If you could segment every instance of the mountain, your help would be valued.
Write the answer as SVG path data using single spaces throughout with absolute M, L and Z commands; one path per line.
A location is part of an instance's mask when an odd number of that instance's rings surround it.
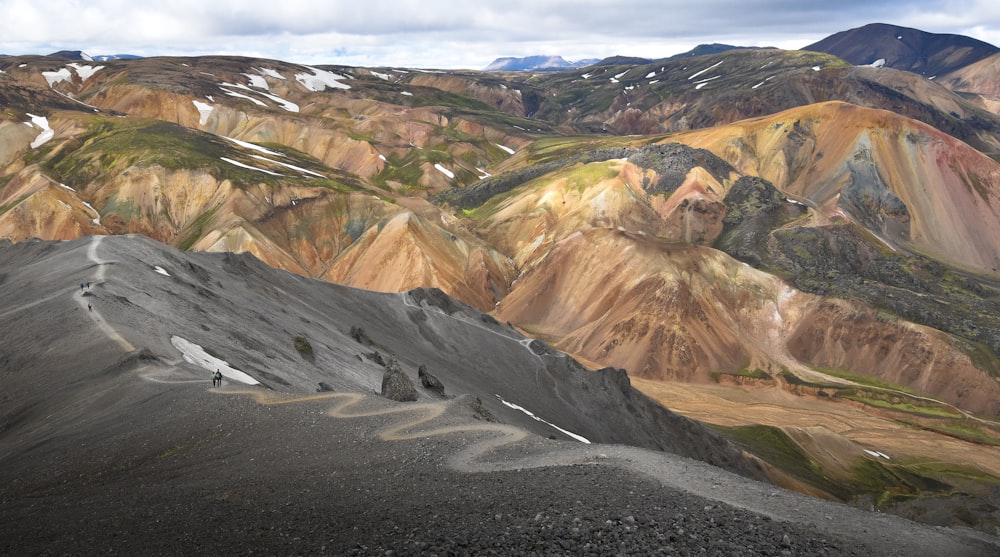
M 710 436 L 689 444 L 729 448 L 723 461 L 755 463 L 770 482 L 799 491 L 932 523 L 992 530 L 1000 439 L 1000 322 L 997 229 L 1000 121 L 981 98 L 911 72 L 851 65 L 830 54 L 772 49 L 736 49 L 667 61 L 616 59 L 620 64 L 544 73 L 453 71 L 315 66 L 235 56 L 171 57 L 84 63 L 40 55 L 0 58 L 0 235 L 20 249 L 57 250 L 31 238 L 70 241 L 107 235 L 108 261 L 175 257 L 110 239 L 146 237 L 186 253 L 251 253 L 228 264 L 260 287 L 217 289 L 232 279 L 214 275 L 192 293 L 250 309 L 258 297 L 292 291 L 272 284 L 322 278 L 339 288 L 295 294 L 330 315 L 356 315 L 351 307 L 321 301 L 351 298 L 361 288 L 374 321 L 360 325 L 372 339 L 418 336 L 446 354 L 426 368 L 484 405 L 506 423 L 516 414 L 491 387 L 508 380 L 528 411 L 551 404 L 565 431 L 611 442 L 665 448 L 658 407 L 624 387 L 625 380 L 660 405 L 710 425 L 684 427 Z M 350 382 L 312 373 L 308 352 L 326 369 L 356 370 L 351 326 L 282 302 L 260 301 L 267 310 L 209 324 L 206 316 L 225 311 L 131 277 L 145 289 L 116 295 L 203 307 L 163 321 L 195 335 L 224 329 L 236 351 L 216 337 L 211 352 L 236 357 L 266 389 L 310 397 L 323 382 L 337 393 L 377 390 L 377 377 Z M 564 353 L 573 359 L 544 382 L 531 355 L 498 353 L 493 338 L 449 328 L 419 329 L 425 316 L 380 309 L 382 299 L 435 305 L 479 328 L 511 335 L 540 355 Z M 161 328 L 140 340 L 159 361 L 201 374 Z M 35 365 L 37 330 L 14 324 L 32 333 L 0 358 L 14 369 Z M 17 290 L 43 279 L 11 274 L 31 257 L 21 254 L 0 270 L 0 280 Z M 632 439 L 589 422 L 590 405 L 601 419 L 635 431 Z M 412 376 L 426 357 L 397 354 L 399 366 Z M 559 437 L 523 413 L 516 426 Z M 38 266 L 54 277 L 69 273 L 51 262 Z M 299 326 L 325 322 L 318 338 Z M 91 374 L 112 365 L 102 361 L 80 371 Z M 144 326 L 126 319 L 116 331 Z M 270 276 L 256 260 L 283 272 Z M 239 330 L 264 327 L 246 339 Z
M 561 56 L 552 56 L 536 55 L 525 57 L 507 57 L 497 58 L 484 69 L 484 71 L 554 71 L 582 67 L 589 65 L 597 61 L 593 59 L 588 59 L 572 62 L 565 61 Z
M 835 55 L 855 65 L 866 65 L 875 64 L 919 74 L 931 78 L 955 71 L 997 53 L 1000 49 L 988 43 L 962 35 L 929 33 L 915 29 L 879 23 L 874 23 L 857 28 L 837 33 L 807 46 L 803 50 L 821 52 Z
M 129 554 L 287 552 L 344 554 L 563 550 L 576 547 L 608 551 L 622 545 L 639 553 L 660 543 L 665 531 L 710 528 L 725 536 L 710 544 L 723 552 L 766 551 L 776 543 L 803 553 L 905 552 L 975 555 L 991 550 L 989 543 L 963 532 L 923 526 L 891 516 L 879 517 L 880 535 L 865 534 L 871 513 L 791 493 L 667 452 L 639 449 L 633 445 L 666 444 L 756 476 L 759 472 L 719 434 L 659 407 L 630 387 L 621 370 L 586 371 L 567 357 L 432 289 L 385 295 L 322 282 L 268 268 L 250 255 L 184 253 L 142 236 L 94 236 L 68 242 L 0 242 L 4 392 L 0 423 L 1 545 L 5 553 L 84 552 L 108 545 Z M 411 402 L 395 402 L 377 394 L 391 376 L 413 382 Z M 705 540 L 674 534 L 672 547 L 695 551 Z M 225 374 L 221 387 L 210 386 L 208 375 L 217 368 Z M 724 492 L 739 509 L 704 498 Z M 444 388 L 425 388 L 418 379 L 433 375 Z
M 885 68 L 853 67 L 828 54 L 770 49 L 735 49 L 716 54 L 650 63 L 595 67 L 582 73 L 558 72 L 518 84 L 520 91 L 534 91 L 539 104 L 531 116 L 569 128 L 594 133 L 635 134 L 667 133 L 702 128 L 773 113 L 818 102 L 838 100 L 872 108 L 883 108 L 928 123 L 988 153 L 1000 152 L 1000 122 L 996 115 L 936 83 L 907 72 Z
M 62 50 L 48 55 L 48 56 L 73 60 L 86 61 L 92 61 L 95 59 L 83 52 L 78 50 Z
M 719 43 L 712 43 L 710 44 L 701 44 L 686 52 L 682 53 L 666 58 L 668 60 L 693 57 L 713 54 L 717 54 L 732 50 L 761 48 L 763 47 L 748 47 L 736 46 Z

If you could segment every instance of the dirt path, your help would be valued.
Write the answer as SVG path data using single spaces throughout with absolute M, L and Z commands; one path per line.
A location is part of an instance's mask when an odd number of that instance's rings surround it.
M 220 393 L 253 397 L 259 404 L 274 405 L 321 401 L 332 402 L 325 414 L 335 419 L 354 419 L 378 417 L 395 417 L 378 431 L 378 437 L 387 442 L 411 440 L 446 435 L 462 435 L 466 437 L 464 448 L 448 457 L 448 465 L 454 470 L 473 473 L 521 470 L 579 465 L 612 466 L 642 474 L 666 486 L 780 520 L 809 526 L 827 534 L 841 537 L 846 536 L 912 555 L 951 554 L 966 544 L 963 534 L 947 529 L 933 529 L 893 515 L 866 512 L 852 507 L 818 499 L 738 476 L 702 462 L 667 453 L 618 445 L 592 445 L 569 443 L 549 443 L 513 426 L 484 422 L 456 423 L 449 410 L 462 399 L 437 402 L 391 405 L 387 401 L 359 393 L 326 393 L 301 397 L 287 397 L 263 391 L 227 390 Z
M 90 317 L 106 335 L 110 339 L 116 343 L 126 352 L 134 351 L 135 347 L 121 336 L 103 317 L 92 296 L 84 296 L 91 291 L 87 290 L 76 293 L 75 297 L 82 310 L 86 310 Z M 92 287 L 97 288 L 105 281 L 107 265 L 112 262 L 103 260 L 98 257 L 97 250 L 104 236 L 94 235 L 88 248 L 87 255 L 89 260 L 97 265 L 96 270 L 90 281 Z

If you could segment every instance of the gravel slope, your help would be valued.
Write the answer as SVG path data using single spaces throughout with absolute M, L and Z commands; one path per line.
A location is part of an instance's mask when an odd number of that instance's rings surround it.
M 487 398 L 464 395 L 445 399 L 423 392 L 418 403 L 392 403 L 373 393 L 378 375 L 369 373 L 363 358 L 322 353 L 316 359 L 338 372 L 314 371 L 278 339 L 255 346 L 253 320 L 267 320 L 279 335 L 295 335 L 294 322 L 327 327 L 314 313 L 286 312 L 265 297 L 277 285 L 245 281 L 259 295 L 242 306 L 188 304 L 177 292 L 190 287 L 203 301 L 221 297 L 240 286 L 208 271 L 200 286 L 158 279 L 151 267 L 173 257 L 166 268 L 201 273 L 179 255 L 159 252 L 145 239 L 141 253 L 102 250 L 126 239 L 109 239 L 97 256 L 92 241 L 28 244 L 16 259 L 0 248 L 0 385 L 0 554 L 243 555 L 567 554 L 852 555 L 991 555 L 1000 551 L 997 541 L 970 532 L 928 527 L 794 494 L 671 453 L 611 444 L 586 444 L 547 437 L 553 430 Z M 184 326 L 192 338 L 200 328 L 208 339 L 245 363 L 255 357 L 289 373 L 264 377 L 273 387 L 213 386 L 206 370 L 186 362 L 171 348 L 169 331 Z M 578 400 L 566 383 L 551 383 L 562 403 Z M 410 341 L 400 360 L 411 361 L 422 345 Z M 315 393 L 316 380 L 330 381 L 337 392 Z M 433 339 L 435 314 L 428 314 L 422 334 Z M 535 362 L 538 357 L 522 349 L 509 355 Z M 291 283 L 283 287 L 286 296 L 306 296 Z M 580 422 L 592 434 L 614 429 Z M 527 377 L 557 381 L 530 368 Z M 263 314 L 252 313 L 265 303 L 276 305 Z M 90 291 L 77 288 L 86 279 L 94 279 Z M 569 410 L 554 413 L 560 419 L 573 420 Z M 238 270 L 241 259 L 224 260 Z

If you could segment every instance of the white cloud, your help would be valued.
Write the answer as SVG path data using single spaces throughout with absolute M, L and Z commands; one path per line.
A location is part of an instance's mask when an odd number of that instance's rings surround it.
M 481 68 L 499 56 L 560 55 L 569 60 L 600 58 L 618 54 L 657 58 L 682 52 L 702 43 L 716 42 L 740 45 L 798 48 L 834 33 L 876 21 L 936 32 L 965 34 L 996 44 L 1000 41 L 1000 4 L 992 0 L 892 0 L 874 3 L 867 0 L 842 0 L 834 4 L 779 0 L 703 0 L 696 3 L 653 0 L 528 1 L 516 0 L 455 3 L 449 0 L 370 0 L 360 10 L 355 2 L 335 0 L 319 5 L 303 0 L 284 0 L 278 10 L 271 1 L 213 2 L 182 0 L 142 3 L 119 0 L 0 0 L 0 52 L 45 54 L 62 49 L 84 50 L 90 54 L 188 55 L 231 54 L 275 59 L 306 64 L 459 68 Z

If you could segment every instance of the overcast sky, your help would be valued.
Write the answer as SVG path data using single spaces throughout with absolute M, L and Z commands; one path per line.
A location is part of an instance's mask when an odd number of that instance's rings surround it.
M 503 0 L 166 0 L 150 2 L 131 0 L 0 0 L 0 54 L 47 54 L 60 50 L 81 50 L 91 55 L 128 53 L 145 56 L 227 54 L 272 58 L 296 63 L 481 69 L 499 56 L 560 55 L 569 60 L 625 55 L 658 58 L 683 52 L 703 43 L 799 48 L 837 32 L 876 22 L 911 27 L 929 32 L 964 34 L 1000 46 L 1000 3 L 996 0 L 823 0 L 693 0 Z

